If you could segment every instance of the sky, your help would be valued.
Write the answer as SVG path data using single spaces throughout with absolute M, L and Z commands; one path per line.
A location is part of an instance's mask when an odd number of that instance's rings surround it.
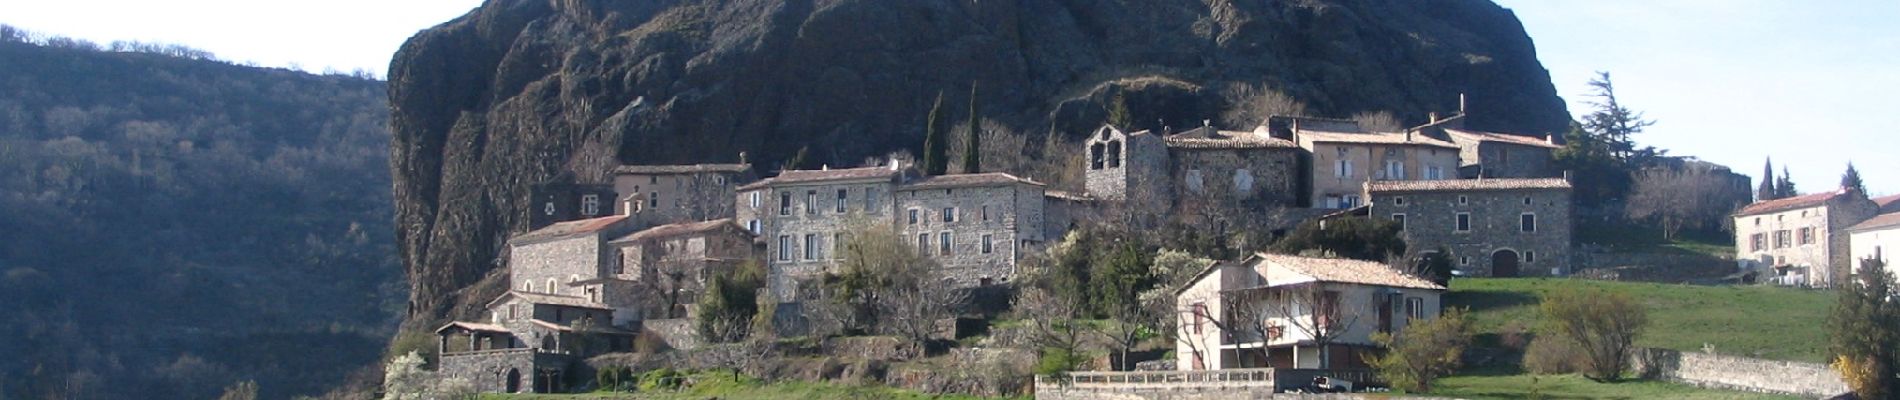
M 1775 0 L 1497 0 L 1516 13 L 1537 46 L 1539 57 L 1574 114 L 1589 111 L 1587 82 L 1599 71 L 1611 72 L 1621 102 L 1658 122 L 1637 138 L 1637 142 L 1718 163 L 1759 180 L 1763 159 L 1772 156 L 1778 172 L 1786 164 L 1800 190 L 1813 191 L 1835 188 L 1847 162 L 1854 162 L 1874 194 L 1900 193 L 1900 126 L 1892 118 L 1900 108 L 1900 22 L 1900 0 L 1834 0 L 1818 2 Z M 383 77 L 391 56 L 413 33 L 467 13 L 479 0 L 337 0 L 317 2 L 238 0 L 58 0 L 54 1 L 10 0 L 0 3 L 0 22 L 40 33 L 68 36 L 104 43 L 119 40 L 176 43 L 213 52 L 222 59 L 317 72 L 365 70 Z

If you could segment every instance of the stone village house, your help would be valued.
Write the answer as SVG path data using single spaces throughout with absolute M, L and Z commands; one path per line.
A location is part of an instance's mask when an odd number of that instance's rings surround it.
M 1415 322 L 1439 317 L 1444 287 L 1398 271 L 1380 263 L 1355 260 L 1278 255 L 1261 253 L 1240 261 L 1217 263 L 1197 274 L 1186 286 L 1176 292 L 1177 323 L 1176 364 L 1179 370 L 1210 370 L 1240 368 L 1364 368 L 1363 355 L 1375 348 L 1370 336 L 1375 332 L 1398 333 Z
M 1815 287 L 1833 287 L 1850 273 L 1850 238 L 1847 229 L 1876 215 L 1880 206 L 1858 191 L 1849 189 L 1837 190 L 1753 203 L 1738 210 L 1733 216 L 1738 267 L 1743 270 L 1755 270 L 1772 273 L 1771 281 L 1785 285 Z
M 1571 185 L 1563 178 L 1519 179 L 1515 178 L 1491 179 L 1473 179 L 1413 181 L 1375 181 L 1366 183 L 1365 189 L 1373 200 L 1367 214 L 1376 218 L 1389 218 L 1400 224 L 1407 247 L 1406 259 L 1417 259 L 1424 254 L 1443 250 L 1448 251 L 1455 268 L 1465 275 L 1505 277 L 1566 274 L 1571 264 L 1572 216 Z
M 1851 247 L 1849 262 L 1853 264 L 1853 274 L 1864 273 L 1863 259 L 1880 259 L 1885 265 L 1884 271 L 1891 274 L 1900 275 L 1900 265 L 1895 264 L 1896 259 L 1892 252 L 1900 251 L 1900 212 L 1878 215 L 1845 230 L 1850 237 Z

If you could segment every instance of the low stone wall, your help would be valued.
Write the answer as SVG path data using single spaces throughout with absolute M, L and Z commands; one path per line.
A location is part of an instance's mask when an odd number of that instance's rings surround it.
M 1651 377 L 1704 387 L 1742 391 L 1785 394 L 1816 397 L 1829 397 L 1848 392 L 1849 388 L 1838 374 L 1824 364 L 1759 359 L 1660 349 L 1639 349 L 1636 353 L 1633 367 Z
M 444 378 L 458 378 L 466 380 L 481 392 L 507 392 L 512 370 L 518 379 L 513 383 L 517 392 L 528 392 L 533 390 L 534 372 L 537 365 L 545 367 L 564 367 L 570 360 L 568 355 L 544 352 L 529 348 L 516 348 L 453 353 L 441 356 L 437 372 Z
M 1312 399 L 1350 399 L 1363 398 L 1356 394 L 1314 395 L 1276 393 L 1310 385 L 1315 377 L 1326 376 L 1352 381 L 1359 386 L 1371 379 L 1371 372 L 1362 370 L 1336 371 L 1305 369 L 1284 369 L 1256 368 L 1198 371 L 1077 372 L 1061 378 L 1037 377 L 1034 382 L 1036 399 L 1191 400 L 1257 399 L 1262 398 Z
M 650 319 L 642 322 L 643 329 L 659 337 L 671 348 L 681 350 L 690 350 L 699 346 L 701 342 L 694 327 L 691 319 L 679 318 L 681 319 Z

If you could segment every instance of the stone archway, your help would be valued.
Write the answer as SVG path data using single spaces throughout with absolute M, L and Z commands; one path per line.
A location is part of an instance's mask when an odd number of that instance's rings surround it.
M 521 385 L 521 374 L 517 369 L 511 368 L 507 371 L 504 381 L 505 393 L 516 393 L 520 391 Z
M 1502 249 L 1493 253 L 1492 258 L 1492 277 L 1516 277 L 1520 275 L 1519 256 L 1514 250 Z

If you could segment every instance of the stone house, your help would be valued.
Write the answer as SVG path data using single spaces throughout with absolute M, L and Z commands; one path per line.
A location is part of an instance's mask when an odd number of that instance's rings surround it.
M 528 209 L 529 230 L 539 229 L 558 222 L 597 218 L 614 214 L 611 203 L 615 196 L 614 187 L 606 185 L 562 183 L 544 183 L 530 186 L 529 204 L 534 205 Z
M 1156 226 L 1162 217 L 1174 217 L 1191 224 L 1203 222 L 1222 224 L 1235 217 L 1257 215 L 1264 211 L 1297 205 L 1302 201 L 1301 150 L 1292 140 L 1271 136 L 1265 127 L 1251 131 L 1225 131 L 1205 126 L 1178 133 L 1124 132 L 1112 126 L 1103 126 L 1090 135 L 1083 145 L 1089 150 L 1085 174 L 1087 194 L 1093 198 L 1120 204 L 1132 211 L 1131 220 L 1150 226 Z M 1224 231 L 1226 226 L 1215 226 L 1216 231 Z
M 1456 269 L 1469 276 L 1507 277 L 1567 274 L 1571 266 L 1572 213 L 1571 186 L 1564 178 L 1518 179 L 1517 178 L 1411 181 L 1374 181 L 1366 183 L 1364 189 L 1372 201 L 1368 214 L 1375 218 L 1390 218 L 1400 223 L 1407 248 L 1406 259 L 1416 259 L 1424 254 L 1442 249 L 1448 251 Z
M 1850 238 L 1850 260 L 1855 274 L 1863 273 L 1862 260 L 1871 258 L 1881 260 L 1885 265 L 1884 271 L 1891 274 L 1900 275 L 1900 267 L 1890 252 L 1900 251 L 1900 211 L 1877 216 L 1845 229 Z
M 1816 287 L 1832 287 L 1839 283 L 1837 278 L 1846 276 L 1849 272 L 1851 245 L 1846 229 L 1877 215 L 1878 205 L 1856 190 L 1839 189 L 1832 191 L 1758 202 L 1745 206 L 1733 214 L 1738 267 L 1745 270 L 1773 269 L 1774 282 L 1785 285 Z
M 1560 148 L 1555 135 L 1548 135 L 1541 139 L 1517 135 L 1448 128 L 1444 128 L 1444 136 L 1460 147 L 1459 174 L 1461 178 L 1541 178 L 1560 177 L 1564 173 L 1555 165 L 1553 153 Z
M 605 217 L 558 223 L 519 235 L 509 241 L 510 290 L 580 297 L 588 296 L 582 289 L 568 284 L 610 275 L 609 266 L 613 265 L 616 255 L 614 250 L 607 242 L 632 231 L 633 225 L 627 216 L 616 215 Z
M 841 255 L 837 250 L 855 223 L 888 226 L 907 241 L 915 240 L 921 254 L 937 262 L 958 285 L 975 286 L 1005 282 L 1013 275 L 1016 260 L 1027 254 L 1024 248 L 1045 242 L 1048 227 L 1044 219 L 1045 197 L 1042 184 L 1001 173 L 961 174 L 930 177 L 919 176 L 900 166 L 862 168 L 783 171 L 777 176 L 738 188 L 736 216 L 764 242 L 762 254 L 768 268 L 768 286 L 773 297 L 785 302 L 816 296 L 814 281 L 833 270 Z
M 626 165 L 615 168 L 613 172 L 613 190 L 620 194 L 614 205 L 616 213 L 631 217 L 636 225 L 646 227 L 675 223 L 707 221 L 732 217 L 734 212 L 731 202 L 735 188 L 741 183 L 753 179 L 750 164 L 732 164 L 650 165 Z
M 1295 128 L 1291 130 L 1292 137 L 1307 153 L 1310 159 L 1310 197 L 1307 202 L 1316 208 L 1347 209 L 1364 205 L 1364 183 L 1378 181 L 1443 180 L 1456 179 L 1461 150 L 1456 144 L 1413 131 L 1398 133 L 1376 133 Z
M 1177 323 L 1176 364 L 1179 370 L 1211 370 L 1241 368 L 1364 368 L 1363 355 L 1378 349 L 1370 338 L 1374 332 L 1400 332 L 1415 322 L 1439 317 L 1444 287 L 1404 273 L 1379 263 L 1355 260 L 1305 257 L 1259 253 L 1241 261 L 1217 263 L 1197 274 L 1186 286 L 1176 292 Z
M 586 293 L 634 294 L 628 301 L 606 301 L 617 309 L 630 310 L 637 309 L 640 319 L 685 318 L 688 314 L 686 307 L 695 303 L 704 286 L 713 276 L 734 273 L 743 263 L 757 259 L 754 249 L 755 235 L 727 219 L 662 225 L 614 239 L 608 243 L 618 252 L 608 277 L 583 282 Z M 617 290 L 622 286 L 646 291 Z

